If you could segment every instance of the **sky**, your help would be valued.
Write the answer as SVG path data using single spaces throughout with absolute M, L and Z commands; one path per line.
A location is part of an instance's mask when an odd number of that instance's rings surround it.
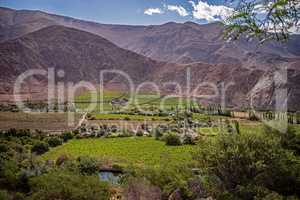
M 111 24 L 149 25 L 161 24 L 172 21 L 177 22 L 181 22 L 192 21 L 198 23 L 207 23 L 221 20 L 228 16 L 232 10 L 231 8 L 224 5 L 224 0 L 145 0 L 0 0 L 0 6 L 18 9 L 39 10 L 51 13 L 102 23 Z

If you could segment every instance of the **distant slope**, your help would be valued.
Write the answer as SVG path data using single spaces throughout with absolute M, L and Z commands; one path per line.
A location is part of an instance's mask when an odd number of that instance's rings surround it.
M 268 43 L 259 47 L 256 41 L 249 42 L 244 39 L 231 43 L 226 43 L 223 39 L 223 34 L 224 26 L 220 23 L 215 23 L 204 25 L 188 22 L 183 24 L 170 22 L 166 24 L 153 26 L 108 25 L 85 21 L 62 16 L 54 15 L 38 11 L 34 11 L 22 10 L 18 11 L 5 8 L 0 8 L 0 40 L 4 41 L 10 39 L 15 38 L 51 25 L 57 24 L 82 30 L 99 35 L 109 40 L 119 46 L 145 56 L 158 60 L 179 63 L 205 62 L 214 64 L 221 63 L 235 64 L 239 63 L 246 67 L 256 67 L 261 69 L 274 67 L 272 61 L 275 60 L 280 62 L 284 61 L 284 57 L 294 58 L 300 56 L 300 36 L 293 36 L 287 44 L 272 43 Z
M 105 69 L 115 69 L 124 71 L 130 75 L 135 83 L 146 81 L 153 81 L 161 86 L 168 82 L 176 82 L 182 86 L 182 92 L 186 92 L 186 70 L 191 69 L 191 83 L 193 88 L 204 82 L 209 82 L 221 87 L 222 83 L 235 83 L 228 90 L 226 94 L 226 105 L 237 107 L 249 107 L 251 96 L 255 107 L 270 108 L 274 106 L 274 101 L 276 88 L 286 87 L 288 91 L 288 102 L 291 109 L 300 109 L 300 61 L 299 57 L 300 47 L 298 37 L 294 37 L 287 45 L 271 44 L 258 48 L 255 42 L 248 43 L 243 39 L 235 43 L 225 43 L 222 39 L 222 25 L 218 23 L 203 25 L 188 22 L 183 24 L 169 23 L 158 26 L 142 26 L 104 25 L 45 13 L 37 11 L 18 11 L 0 8 L 0 38 L 2 42 L 0 46 L 0 93 L 6 94 L 12 91 L 12 84 L 17 76 L 28 69 L 47 69 L 53 67 L 57 70 L 61 69 L 65 71 L 65 77 L 60 80 L 76 82 L 83 80 L 94 82 L 99 81 L 99 71 Z M 272 83 L 273 73 L 281 67 L 288 67 L 288 83 L 277 87 Z M 32 88 L 39 88 L 47 83 L 42 78 L 36 77 L 30 81 L 27 92 L 32 92 Z M 109 88 L 116 83 L 122 82 L 119 76 L 111 75 L 106 77 L 105 82 Z M 203 101 L 211 103 L 221 103 L 220 97 Z M 177 89 L 173 86 L 163 88 L 167 93 L 172 93 Z M 208 88 L 201 87 L 198 93 L 203 94 L 210 93 Z M 155 61 L 145 56 L 175 63 L 173 64 Z M 118 46 L 133 50 L 146 56 L 141 55 L 120 48 Z
M 145 57 L 129 51 L 120 48 L 103 38 L 89 33 L 74 29 L 60 26 L 51 26 L 29 34 L 19 38 L 5 42 L 0 45 L 0 83 L 13 82 L 18 75 L 29 69 L 44 69 L 53 68 L 65 71 L 64 81 L 70 81 L 74 82 L 83 81 L 99 82 L 100 76 L 100 71 L 105 69 L 112 70 L 112 69 L 121 70 L 129 74 L 133 81 L 140 81 L 147 80 L 147 76 L 151 74 L 150 72 L 156 70 L 162 63 L 157 62 Z M 105 82 L 109 82 L 119 78 L 116 74 L 111 74 L 106 76 Z

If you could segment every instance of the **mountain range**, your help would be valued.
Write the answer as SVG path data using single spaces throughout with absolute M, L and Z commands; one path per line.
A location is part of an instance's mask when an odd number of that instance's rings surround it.
M 249 107 L 250 102 L 256 107 L 266 109 L 274 108 L 277 89 L 287 88 L 287 103 L 291 110 L 299 110 L 300 86 L 300 35 L 293 35 L 287 43 L 269 42 L 265 44 L 260 44 L 254 40 L 250 41 L 243 37 L 236 41 L 225 41 L 223 37 L 224 27 L 221 23 L 216 23 L 201 25 L 192 22 L 178 23 L 171 22 L 162 25 L 146 26 L 111 25 L 85 21 L 63 16 L 54 15 L 39 11 L 19 10 L 0 8 L 0 93 L 7 94 L 12 92 L 12 84 L 17 76 L 28 69 L 47 69 L 53 67 L 57 70 L 61 69 L 66 72 L 63 80 L 77 82 L 83 80 L 95 82 L 99 79 L 99 71 L 105 69 L 115 69 L 124 71 L 137 83 L 152 81 L 163 87 L 165 83 L 176 81 L 186 89 L 186 72 L 190 70 L 191 88 L 195 88 L 200 84 L 204 82 L 214 83 L 220 89 L 222 84 L 233 84 L 226 90 L 226 102 L 228 106 L 238 108 Z M 121 76 L 111 75 L 105 81 L 108 88 L 114 83 L 121 83 Z M 28 88 L 41 84 L 45 86 L 46 82 L 42 79 L 37 77 L 28 84 Z M 287 71 L 287 83 L 282 82 L 277 72 L 283 68 Z M 199 95 L 210 93 L 210 88 L 202 85 L 198 90 Z M 212 103 L 220 103 L 220 96 L 209 100 L 202 99 L 203 102 Z M 176 89 L 174 86 L 164 87 L 165 93 L 174 93 Z

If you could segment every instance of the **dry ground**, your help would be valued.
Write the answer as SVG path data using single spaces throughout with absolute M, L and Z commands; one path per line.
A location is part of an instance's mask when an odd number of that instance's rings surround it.
M 48 132 L 60 132 L 68 130 L 72 130 L 77 124 L 81 116 L 80 114 L 74 114 L 75 118 L 74 123 L 70 125 L 68 123 L 68 114 L 66 113 L 26 113 L 18 112 L 14 113 L 12 112 L 0 112 L 0 130 L 6 130 L 11 128 L 22 129 L 27 129 L 36 130 L 36 129 Z

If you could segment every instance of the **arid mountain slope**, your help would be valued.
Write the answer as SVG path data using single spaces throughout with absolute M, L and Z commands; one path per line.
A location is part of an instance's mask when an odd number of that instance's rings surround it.
M 63 79 L 65 82 L 70 81 L 74 82 L 83 81 L 99 82 L 100 76 L 100 71 L 105 69 L 110 70 L 114 69 L 124 71 L 132 78 L 134 82 L 146 81 L 151 72 L 157 70 L 163 64 L 152 60 L 148 58 L 127 50 L 122 49 L 103 38 L 89 33 L 74 29 L 60 26 L 51 26 L 29 34 L 19 38 L 5 42 L 0 45 L 0 82 L 3 83 L 7 82 L 11 83 L 15 80 L 17 76 L 29 69 L 42 69 L 55 68 L 55 70 L 62 70 L 66 73 Z M 105 77 L 106 82 L 119 78 L 116 74 L 110 74 Z
M 142 26 L 106 25 L 49 14 L 38 11 L 17 11 L 10 9 L 0 8 L 0 62 L 0 71 L 1 93 L 11 92 L 12 84 L 16 77 L 27 69 L 46 69 L 52 67 L 66 71 L 65 76 L 62 80 L 75 82 L 83 80 L 95 82 L 99 81 L 99 71 L 105 69 L 118 69 L 127 73 L 138 83 L 148 80 L 156 82 L 166 91 L 174 92 L 174 86 L 162 87 L 167 82 L 176 82 L 185 90 L 187 69 L 191 69 L 191 86 L 196 87 L 205 81 L 216 85 L 220 88 L 222 84 L 234 83 L 227 89 L 226 104 L 235 107 L 248 107 L 251 98 L 254 105 L 263 108 L 270 108 L 274 106 L 274 99 L 276 95 L 276 89 L 283 87 L 287 88 L 288 103 L 290 108 L 300 110 L 300 67 L 300 40 L 298 36 L 293 37 L 289 43 L 285 44 L 270 43 L 259 48 L 255 42 L 248 42 L 244 38 L 234 43 L 226 43 L 222 38 L 223 26 L 219 23 L 200 25 L 189 22 L 183 24 L 175 23 L 169 23 L 158 26 Z M 287 67 L 287 83 L 279 85 L 274 83 L 276 71 L 283 67 Z M 107 76 L 106 83 L 120 82 L 120 77 L 115 75 Z M 209 89 L 202 87 L 198 90 L 201 95 L 209 93 Z M 221 99 L 220 95 L 207 101 L 220 103 Z M 146 57 L 177 63 L 173 64 L 154 61 Z M 43 79 L 36 78 L 30 82 L 38 85 Z M 118 46 L 137 52 L 147 57 L 119 48 Z M 108 41 L 112 41 L 115 45 Z
M 52 26 L 37 31 L 16 39 L 2 43 L 0 47 L 0 83 L 1 93 L 8 93 L 12 91 L 12 86 L 15 80 L 20 74 L 29 69 L 42 69 L 55 68 L 56 71 L 62 70 L 66 73 L 63 78 L 57 79 L 57 81 L 70 81 L 76 83 L 80 81 L 88 81 L 95 83 L 99 82 L 100 70 L 113 69 L 120 70 L 128 74 L 136 84 L 146 81 L 152 81 L 158 84 L 162 91 L 169 93 L 175 93 L 176 89 L 176 84 L 181 87 L 181 95 L 189 95 L 195 88 L 199 87 L 196 94 L 201 95 L 213 95 L 215 91 L 213 91 L 211 85 L 215 85 L 218 89 L 218 93 L 215 97 L 208 99 L 202 98 L 202 102 L 218 103 L 222 103 L 222 86 L 228 87 L 225 91 L 226 106 L 239 107 L 248 107 L 250 94 L 255 88 L 254 98 L 258 100 L 255 105 L 261 108 L 271 108 L 274 103 L 274 92 L 276 88 L 272 83 L 274 78 L 271 70 L 266 71 L 257 69 L 252 69 L 244 67 L 239 64 L 209 64 L 200 62 L 196 62 L 192 64 L 178 64 L 166 63 L 154 61 L 148 58 L 118 47 L 102 37 L 86 32 L 70 28 L 59 26 Z M 300 73 L 295 59 L 289 71 L 289 103 L 294 108 L 299 106 L 299 92 L 299 77 Z M 127 83 L 126 80 L 122 79 L 117 74 L 109 74 L 104 80 L 107 86 L 110 87 L 115 84 Z M 31 79 L 27 86 L 32 92 L 31 88 L 38 88 L 42 89 L 46 85 L 45 78 L 37 77 Z M 188 83 L 191 89 L 188 94 Z M 265 82 L 272 84 L 260 84 Z M 187 74 L 190 69 L 190 76 Z
M 120 47 L 130 50 L 142 55 L 158 60 L 179 63 L 205 62 L 214 64 L 221 63 L 235 64 L 239 63 L 246 67 L 255 67 L 261 69 L 269 69 L 279 62 L 284 62 L 286 57 L 291 58 L 300 56 L 300 36 L 293 36 L 289 42 L 285 44 L 281 44 L 273 42 L 260 46 L 255 41 L 249 42 L 244 39 L 234 42 L 228 43 L 223 40 L 223 34 L 224 26 L 220 23 L 215 23 L 204 25 L 188 22 L 183 24 L 170 22 L 166 24 L 153 26 L 108 25 L 85 21 L 46 13 L 38 11 L 32 11 L 22 10 L 18 11 L 4 8 L 0 8 L 0 41 L 12 39 L 54 24 L 70 27 L 96 34 L 109 40 Z

